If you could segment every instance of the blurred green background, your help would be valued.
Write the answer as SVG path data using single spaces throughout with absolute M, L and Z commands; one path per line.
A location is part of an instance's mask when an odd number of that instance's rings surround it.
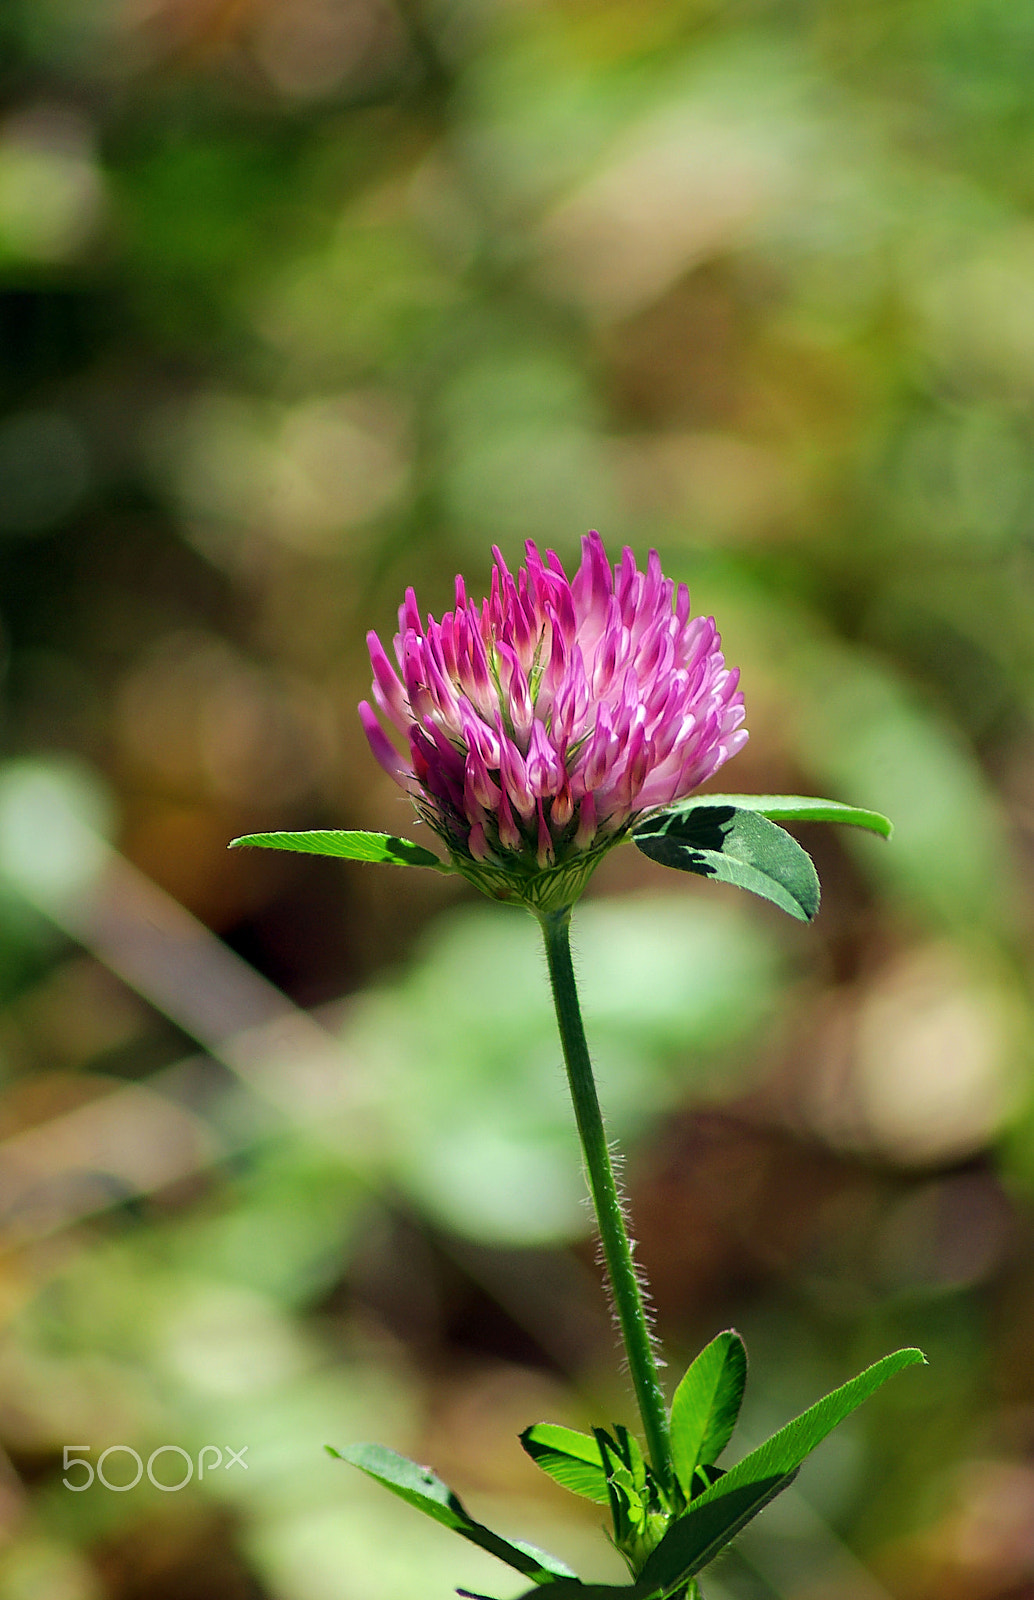
M 4 752 L 0 773 L 0 1600 L 436 1600 L 460 1584 L 507 1596 L 513 1575 L 327 1458 L 322 1445 L 374 1438 L 434 1464 L 481 1518 L 549 1546 L 589 1578 L 620 1579 L 597 1515 L 541 1478 L 514 1437 L 530 1421 L 632 1421 L 596 1268 L 534 923 L 433 874 L 226 852 L 227 839 L 253 829 L 353 825 L 409 832 L 408 806 L 370 758 L 353 708 L 368 686 L 364 632 L 388 634 L 406 584 L 440 614 L 458 569 L 480 593 L 496 540 L 513 564 L 529 535 L 572 561 L 588 526 L 688 582 L 742 671 L 752 739 L 720 787 L 827 794 L 892 814 L 895 842 L 801 829 L 824 877 L 825 909 L 811 929 L 717 885 L 676 879 L 628 848 L 605 862 L 576 922 L 590 1034 L 672 1368 L 732 1324 L 753 1353 L 745 1441 L 899 1343 L 930 1354 L 841 1430 L 705 1585 L 708 1600 L 1030 1600 L 1034 1595 L 1034 1128 L 1030 1092 L 1034 861 L 1034 2 L 1011 0 L 9 0 L 0 8 L 0 610 Z M 68 1445 L 114 1487 L 64 1468 Z

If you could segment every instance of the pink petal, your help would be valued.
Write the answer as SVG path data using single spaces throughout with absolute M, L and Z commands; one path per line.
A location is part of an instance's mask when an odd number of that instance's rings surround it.
M 404 787 L 414 775 L 413 768 L 400 754 L 387 738 L 373 709 L 368 702 L 362 701 L 358 708 L 360 719 L 374 757 L 390 777 Z

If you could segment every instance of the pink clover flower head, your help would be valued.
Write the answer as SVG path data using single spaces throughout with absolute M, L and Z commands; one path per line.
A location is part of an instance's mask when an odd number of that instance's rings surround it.
M 556 553 L 526 544 L 526 564 L 513 576 L 496 548 L 489 597 L 479 604 L 468 599 L 462 578 L 457 577 L 455 609 L 423 624 L 412 588 L 401 607 L 392 663 L 375 632 L 368 635 L 376 708 L 362 701 L 359 713 L 374 755 L 446 845 L 453 865 L 492 896 L 522 899 L 537 910 L 572 904 L 603 853 L 619 841 L 638 818 L 690 795 L 747 741 L 738 672 L 726 667 L 713 617 L 691 617 L 688 589 L 665 578 L 654 550 L 641 573 L 629 548 L 612 570 L 598 532 L 584 537 L 580 567 L 569 580 Z M 405 755 L 388 738 L 380 718 L 406 741 Z

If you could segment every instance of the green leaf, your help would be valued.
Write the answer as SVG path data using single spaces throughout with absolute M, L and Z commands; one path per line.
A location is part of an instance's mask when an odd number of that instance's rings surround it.
M 713 1559 L 767 1504 L 792 1483 L 797 1474 L 797 1470 L 742 1483 L 717 1499 L 702 1503 L 703 1497 L 693 1502 L 689 1510 L 672 1524 L 644 1565 L 638 1581 L 647 1595 L 659 1591 L 663 1596 L 680 1588 Z
M 725 1475 L 724 1469 L 720 1468 L 713 1464 L 702 1464 L 696 1466 L 691 1485 L 691 1496 L 697 1496 Z
M 651 816 L 635 827 L 631 835 L 639 850 L 661 864 L 728 882 L 766 898 L 798 920 L 811 920 L 818 912 L 820 893 L 818 877 L 809 856 L 791 836 L 761 814 L 729 804 L 715 805 L 707 802 L 685 809 L 674 809 Z
M 889 839 L 893 832 L 893 825 L 887 817 L 875 811 L 815 797 L 776 795 L 754 795 L 706 794 L 693 797 L 668 809 L 681 812 L 703 806 L 731 806 L 737 809 L 755 812 L 773 821 L 823 822 L 862 827 Z
M 610 1495 L 599 1444 L 595 1439 L 587 1435 L 559 1425 L 540 1423 L 527 1428 L 520 1436 L 521 1445 L 541 1469 L 564 1487 L 598 1504 L 610 1504 Z
M 571 1580 L 561 1580 L 549 1586 L 548 1600 L 611 1600 L 620 1596 L 627 1600 L 659 1600 L 664 1591 L 656 1585 L 651 1588 L 642 1587 L 641 1582 L 625 1585 L 583 1584 L 576 1578 Z M 523 1593 L 517 1600 L 546 1600 L 536 1588 Z
M 660 1584 L 664 1592 L 687 1581 L 703 1568 L 765 1505 L 792 1482 L 805 1458 L 832 1430 L 895 1373 L 908 1366 L 926 1362 L 921 1350 L 905 1348 L 885 1357 L 805 1411 L 735 1465 L 692 1504 L 685 1514 L 673 1523 L 643 1567 L 639 1580 L 646 1586 Z
M 696 1467 L 712 1465 L 728 1443 L 738 1416 L 746 1381 L 747 1359 L 743 1341 L 736 1332 L 729 1330 L 718 1335 L 695 1359 L 678 1386 L 672 1403 L 670 1425 L 673 1464 L 676 1476 L 687 1497 L 691 1495 Z
M 728 1471 L 720 1482 L 707 1492 L 712 1499 L 752 1479 L 796 1470 L 807 1456 L 831 1431 L 897 1372 L 915 1364 L 927 1364 L 924 1354 L 916 1348 L 905 1348 L 886 1356 L 800 1414 Z
M 615 1424 L 613 1439 L 603 1429 L 594 1429 L 604 1463 L 611 1500 L 615 1543 L 636 1571 L 664 1535 L 671 1519 L 671 1511 L 667 1496 L 662 1496 L 644 1459 L 638 1441 L 622 1424 Z
M 604 1467 L 613 1521 L 615 1542 L 620 1550 L 641 1536 L 646 1526 L 647 1510 L 642 1493 L 631 1466 L 624 1460 L 615 1441 L 600 1427 L 594 1430 Z
M 279 832 L 252 834 L 234 839 L 228 848 L 256 847 L 313 854 L 376 863 L 387 863 L 402 866 L 420 866 L 447 873 L 454 870 L 432 853 L 413 841 L 390 835 L 363 831 L 329 830 L 312 830 L 300 832 Z
M 490 1553 L 539 1584 L 550 1584 L 558 1577 L 571 1578 L 575 1576 L 565 1564 L 523 1541 L 509 1541 L 472 1519 L 456 1495 L 431 1469 L 418 1465 L 385 1446 L 360 1444 L 340 1452 L 327 1445 L 330 1454 L 355 1466 L 410 1504 Z
M 614 1444 L 620 1457 L 631 1474 L 636 1491 L 646 1500 L 651 1492 L 651 1478 L 637 1439 L 621 1424 L 614 1424 Z

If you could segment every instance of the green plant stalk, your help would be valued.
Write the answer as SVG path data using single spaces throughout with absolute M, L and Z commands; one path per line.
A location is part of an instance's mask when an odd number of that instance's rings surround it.
M 673 1479 L 668 1412 L 657 1366 L 640 1281 L 616 1183 L 578 1001 L 569 937 L 571 907 L 540 914 L 551 985 L 572 1099 L 614 1304 L 640 1412 L 651 1465 L 662 1490 L 670 1493 Z

